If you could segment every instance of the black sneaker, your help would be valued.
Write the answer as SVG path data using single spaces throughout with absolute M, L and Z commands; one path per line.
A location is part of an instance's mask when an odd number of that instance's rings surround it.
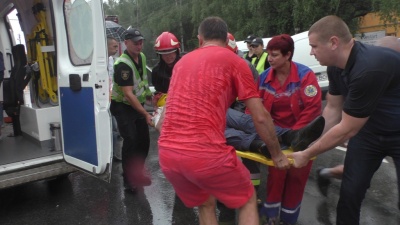
M 273 218 L 269 218 L 267 215 L 267 208 L 265 204 L 262 204 L 261 208 L 259 210 L 259 217 L 260 224 L 267 225 L 278 225 L 279 223 L 279 218 L 277 217 Z
M 300 151 L 304 150 L 313 142 L 320 137 L 324 129 L 325 123 L 325 119 L 321 116 L 319 116 L 311 122 L 306 126 L 298 130 L 288 131 L 291 133 L 287 135 L 292 138 L 291 141 L 291 146 L 294 151 Z
M 142 187 L 136 187 L 125 184 L 124 187 L 125 192 L 133 194 L 136 194 L 144 191 L 144 188 Z
M 322 195 L 326 197 L 327 195 L 329 186 L 331 182 L 330 178 L 327 178 L 320 175 L 321 170 L 325 168 L 320 167 L 320 168 L 317 169 L 316 174 L 317 178 L 317 182 L 318 188 Z
M 116 155 L 114 155 L 113 158 L 114 161 L 117 162 L 122 162 L 122 158 Z
M 262 140 L 256 139 L 252 141 L 250 145 L 250 149 L 249 149 L 251 152 L 260 153 L 264 155 L 265 157 L 270 158 L 271 158 L 271 156 L 268 150 L 266 145 Z
M 151 177 L 143 173 L 144 174 L 139 175 L 136 181 L 139 184 L 137 185 L 144 186 L 150 186 L 152 184 Z

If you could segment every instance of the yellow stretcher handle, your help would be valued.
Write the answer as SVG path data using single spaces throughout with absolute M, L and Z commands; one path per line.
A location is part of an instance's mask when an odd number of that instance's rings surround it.
M 242 151 L 236 150 L 237 157 L 238 156 L 244 158 L 245 158 L 270 166 L 274 166 L 274 163 L 272 159 L 268 158 L 261 154 L 247 151 Z M 293 151 L 293 150 L 288 149 L 290 150 L 282 150 L 282 152 L 286 155 L 294 152 Z M 291 165 L 293 165 L 295 160 L 290 158 L 288 159 Z M 314 157 L 310 159 L 313 160 L 317 157 Z

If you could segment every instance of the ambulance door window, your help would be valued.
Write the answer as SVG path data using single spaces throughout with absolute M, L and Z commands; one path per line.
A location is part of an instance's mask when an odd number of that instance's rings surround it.
M 82 65 L 87 65 L 91 64 L 94 46 L 93 40 L 93 28 L 92 13 L 90 5 L 91 0 L 65 0 L 64 9 L 64 13 L 66 24 L 67 38 L 68 42 L 69 56 L 71 61 L 73 65 L 77 66 Z

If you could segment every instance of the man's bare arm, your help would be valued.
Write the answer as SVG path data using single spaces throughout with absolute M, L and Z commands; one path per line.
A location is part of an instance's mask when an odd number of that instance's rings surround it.
M 342 109 L 343 109 L 344 97 L 340 95 L 334 96 L 336 95 L 330 95 L 328 92 L 326 96 L 327 102 L 327 104 L 324 109 L 322 115 L 324 117 L 325 121 L 325 125 L 324 129 L 323 134 L 327 132 L 330 129 L 341 121 Z

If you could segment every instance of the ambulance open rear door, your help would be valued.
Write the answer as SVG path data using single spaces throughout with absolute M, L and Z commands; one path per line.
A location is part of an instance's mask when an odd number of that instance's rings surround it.
M 94 0 L 65 0 L 63 1 L 53 1 L 54 17 L 56 36 L 57 75 L 59 102 L 61 115 L 61 132 L 64 157 L 66 162 L 110 182 L 112 151 L 111 123 L 109 109 L 109 102 L 106 42 L 102 4 L 102 1 Z

